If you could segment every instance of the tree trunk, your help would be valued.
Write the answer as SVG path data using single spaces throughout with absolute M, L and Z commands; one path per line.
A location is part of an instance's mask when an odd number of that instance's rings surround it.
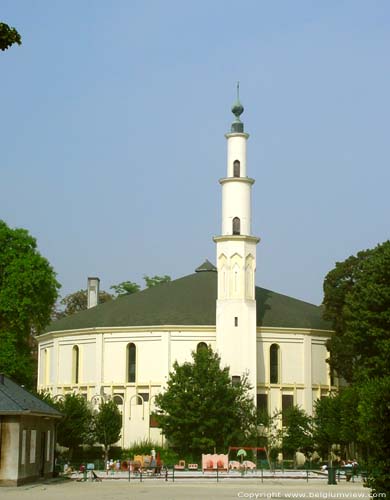
M 110 449 L 110 445 L 107 445 L 103 444 L 104 450 L 104 460 L 105 468 L 108 460 L 108 454 Z

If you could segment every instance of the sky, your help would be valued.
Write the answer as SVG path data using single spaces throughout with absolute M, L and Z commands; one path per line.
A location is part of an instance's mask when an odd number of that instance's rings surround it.
M 215 245 L 211 238 L 221 233 L 221 188 L 217 180 L 226 175 L 226 139 L 233 117 L 230 110 L 235 98 L 236 82 L 240 80 L 240 94 L 245 110 L 241 117 L 250 136 L 248 143 L 248 175 L 257 180 L 253 187 L 252 233 L 262 239 L 257 250 L 257 285 L 316 304 L 321 304 L 323 278 L 339 261 L 390 238 L 389 98 L 390 80 L 390 2 L 350 0 L 305 1 L 158 0 L 1 0 L 0 20 L 18 29 L 23 43 L 0 53 L 0 216 L 9 226 L 26 228 L 37 240 L 39 250 L 56 270 L 62 296 L 86 287 L 87 276 L 99 276 L 103 290 L 126 279 L 144 285 L 143 275 L 170 275 L 173 279 L 190 274 L 207 258 L 215 264 Z

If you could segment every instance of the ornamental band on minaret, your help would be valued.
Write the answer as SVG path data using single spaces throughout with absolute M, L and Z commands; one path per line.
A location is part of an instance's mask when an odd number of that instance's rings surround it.
M 251 188 L 255 181 L 247 176 L 246 153 L 246 146 L 249 135 L 244 132 L 244 123 L 239 119 L 244 110 L 239 98 L 237 85 L 237 100 L 232 109 L 235 119 L 231 126 L 231 131 L 225 135 L 227 142 L 227 176 L 219 181 L 222 187 L 222 235 L 214 238 L 217 250 L 218 290 L 216 317 L 216 344 L 223 366 L 229 366 L 232 380 L 236 381 L 246 373 L 253 390 L 253 397 L 256 397 L 257 380 L 256 371 L 256 309 L 255 290 L 256 246 L 260 239 L 251 235 Z

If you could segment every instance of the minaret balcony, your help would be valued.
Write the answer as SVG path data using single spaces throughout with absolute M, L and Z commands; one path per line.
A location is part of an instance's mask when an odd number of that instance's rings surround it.
M 227 234 L 229 235 L 225 235 L 217 236 L 213 237 L 213 241 L 217 243 L 219 242 L 232 241 L 243 241 L 256 244 L 260 242 L 261 239 L 258 237 L 249 235 L 245 235 L 241 234 L 239 235 Z
M 252 185 L 256 182 L 255 181 L 253 178 L 245 177 L 227 177 L 219 179 L 219 183 L 222 185 L 229 182 L 239 182 L 248 184 Z

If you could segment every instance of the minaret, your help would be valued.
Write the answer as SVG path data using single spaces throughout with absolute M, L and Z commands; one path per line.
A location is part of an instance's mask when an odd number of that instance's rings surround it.
M 222 366 L 229 366 L 233 382 L 247 371 L 249 380 L 253 388 L 253 397 L 256 398 L 257 386 L 256 366 L 257 360 L 256 327 L 255 275 L 256 265 L 256 246 L 260 239 L 251 235 L 251 188 L 255 181 L 247 176 L 246 153 L 246 146 L 249 135 L 244 132 L 244 125 L 239 118 L 244 109 L 239 100 L 239 87 L 237 84 L 237 100 L 232 109 L 235 119 L 231 127 L 231 131 L 225 135 L 227 142 L 227 176 L 219 181 L 222 187 L 222 235 L 213 238 L 216 243 L 218 279 L 218 293 L 216 309 L 216 343 Z

